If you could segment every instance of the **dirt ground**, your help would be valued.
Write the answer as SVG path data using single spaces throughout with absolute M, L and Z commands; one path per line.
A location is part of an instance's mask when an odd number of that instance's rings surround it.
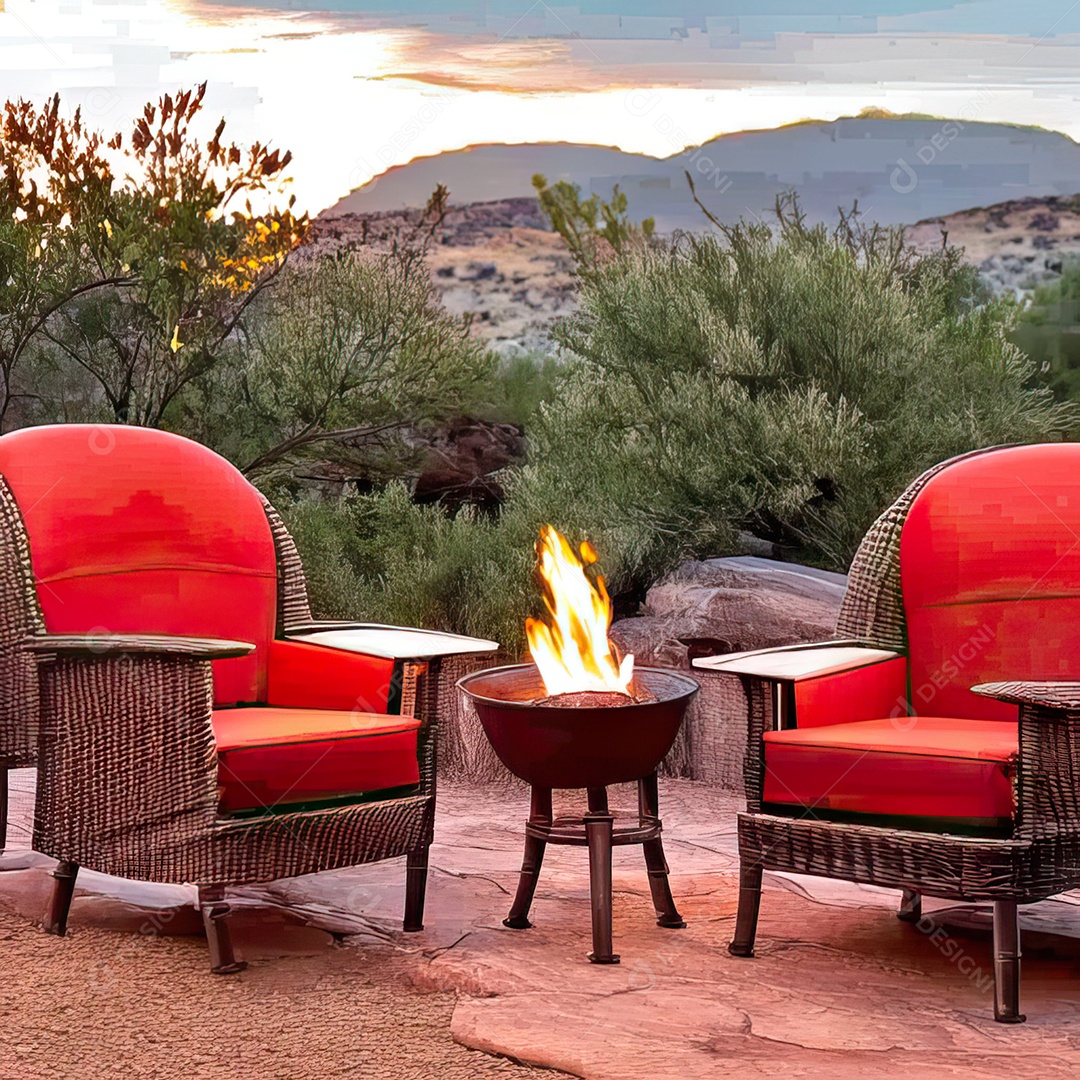
M 197 937 L 143 936 L 82 924 L 63 941 L 50 937 L 6 906 L 0 906 L 0 1076 L 5 1080 L 95 1080 L 99 1078 L 244 1078 L 248 1080 L 319 1080 L 340 1076 L 394 1080 L 497 1078 L 556 1078 L 564 1074 L 525 1066 L 461 1046 L 450 1037 L 450 1020 L 456 999 L 454 992 L 419 992 L 382 949 L 376 963 L 362 948 L 335 945 L 327 933 L 276 926 L 272 942 L 243 940 L 245 951 L 253 960 L 274 958 L 272 963 L 256 963 L 240 976 L 213 978 L 205 970 L 205 942 Z

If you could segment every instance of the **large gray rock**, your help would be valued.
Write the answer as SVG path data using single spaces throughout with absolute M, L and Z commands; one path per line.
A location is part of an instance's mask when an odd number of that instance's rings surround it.
M 755 557 L 732 557 L 688 563 L 649 590 L 642 615 L 614 623 L 610 636 L 641 665 L 688 669 L 694 657 L 832 638 L 846 583 L 846 576 L 803 566 Z M 746 700 L 738 678 L 693 670 L 702 690 L 689 710 L 682 734 L 665 762 L 665 771 L 739 790 L 746 742 Z
M 663 666 L 687 666 L 687 653 L 702 655 L 827 639 L 832 636 L 846 585 L 846 576 L 813 568 L 761 558 L 742 556 L 687 563 L 648 591 L 643 615 L 617 622 L 612 629 L 613 638 L 644 662 Z

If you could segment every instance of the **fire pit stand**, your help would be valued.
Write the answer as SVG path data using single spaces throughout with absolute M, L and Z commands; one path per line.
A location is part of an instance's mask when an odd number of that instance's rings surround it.
M 620 957 L 612 951 L 612 846 L 639 844 L 643 846 L 650 887 L 658 926 L 678 929 L 686 926 L 675 905 L 668 881 L 669 869 L 664 856 L 658 807 L 656 772 L 638 781 L 639 812 L 623 824 L 618 815 L 609 810 L 606 787 L 588 788 L 588 813 L 579 818 L 553 818 L 552 788 L 532 787 L 530 816 L 526 824 L 525 852 L 516 896 L 504 925 L 514 929 L 527 929 L 533 925 L 528 918 L 547 843 L 587 847 L 589 851 L 593 946 L 589 959 L 595 963 L 618 963 Z
M 620 961 L 612 946 L 612 847 L 617 845 L 642 844 L 658 926 L 672 928 L 685 926 L 672 897 L 661 837 L 656 769 L 672 745 L 698 684 L 678 673 L 651 668 L 637 668 L 634 681 L 647 693 L 647 698 L 622 705 L 588 703 L 550 704 L 537 669 L 529 664 L 473 672 L 457 684 L 470 697 L 492 746 L 508 769 L 531 785 L 531 812 L 526 824 L 524 857 L 515 900 L 504 925 L 516 930 L 532 926 L 528 917 L 547 843 L 589 847 L 593 948 L 589 960 L 608 965 Z M 587 789 L 589 810 L 581 817 L 553 817 L 553 789 Z M 638 813 L 619 816 L 608 807 L 607 786 L 634 781 L 638 783 Z

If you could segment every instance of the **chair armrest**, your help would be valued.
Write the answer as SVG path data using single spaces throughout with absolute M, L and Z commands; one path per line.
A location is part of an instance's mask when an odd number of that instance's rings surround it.
M 693 667 L 734 674 L 752 676 L 778 682 L 796 682 L 840 673 L 899 658 L 899 653 L 870 646 L 858 641 L 832 641 L 805 645 L 785 646 L 694 659 Z
M 41 703 L 35 848 L 55 858 L 71 860 L 103 873 L 169 881 L 183 850 L 214 826 L 217 818 L 218 788 L 216 749 L 212 726 L 213 699 L 211 661 L 222 656 L 244 655 L 253 647 L 245 643 L 151 635 L 101 634 L 36 635 L 28 642 L 43 661 L 40 670 Z
M 972 692 L 1008 703 L 1073 712 L 1080 712 L 1080 682 L 1012 681 L 977 684 L 971 687 Z
M 972 686 L 972 692 L 1019 706 L 1018 723 L 1018 754 L 1015 784 L 1017 803 L 1015 835 L 1018 839 L 1068 838 L 1068 843 L 1075 843 L 1080 833 L 1080 785 L 1076 782 L 1080 772 L 1080 682 L 1050 681 L 1003 681 Z
M 376 657 L 399 660 L 424 660 L 447 656 L 466 654 L 492 654 L 500 648 L 497 642 L 460 635 L 416 628 L 330 620 L 310 622 L 289 626 L 286 640 L 305 642 Z
M 908 713 L 906 690 L 907 660 L 902 654 L 857 641 L 843 640 L 758 650 L 693 660 L 693 667 L 720 677 L 735 675 L 741 680 L 747 703 L 747 741 L 743 772 L 747 810 L 760 811 L 764 778 L 764 732 L 780 728 L 807 727 L 858 721 Z
M 141 654 L 191 658 L 206 661 L 246 656 L 255 649 L 255 644 L 232 640 L 144 634 L 87 633 L 83 634 L 49 634 L 35 635 L 25 640 L 28 651 L 40 654 L 52 654 L 70 657 L 113 657 L 119 655 Z

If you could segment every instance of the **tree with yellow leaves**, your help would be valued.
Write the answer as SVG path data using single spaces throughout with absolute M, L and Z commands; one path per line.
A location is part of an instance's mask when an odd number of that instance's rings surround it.
M 183 388 L 217 364 L 223 345 L 256 295 L 272 280 L 307 230 L 307 217 L 294 215 L 292 199 L 283 197 L 290 155 L 257 142 L 246 150 L 224 140 L 224 119 L 205 143 L 192 130 L 207 93 L 205 84 L 147 105 L 128 136 L 89 132 L 77 112 L 71 122 L 60 118 L 58 97 L 41 111 L 24 102 L 6 106 L 0 152 L 0 249 L 8 238 L 17 256 L 7 295 L 0 291 L 0 421 L 20 399 L 18 362 L 32 338 L 45 339 L 53 363 L 77 366 L 104 400 L 106 416 L 116 421 L 159 426 Z M 253 199 L 267 204 L 256 211 Z

